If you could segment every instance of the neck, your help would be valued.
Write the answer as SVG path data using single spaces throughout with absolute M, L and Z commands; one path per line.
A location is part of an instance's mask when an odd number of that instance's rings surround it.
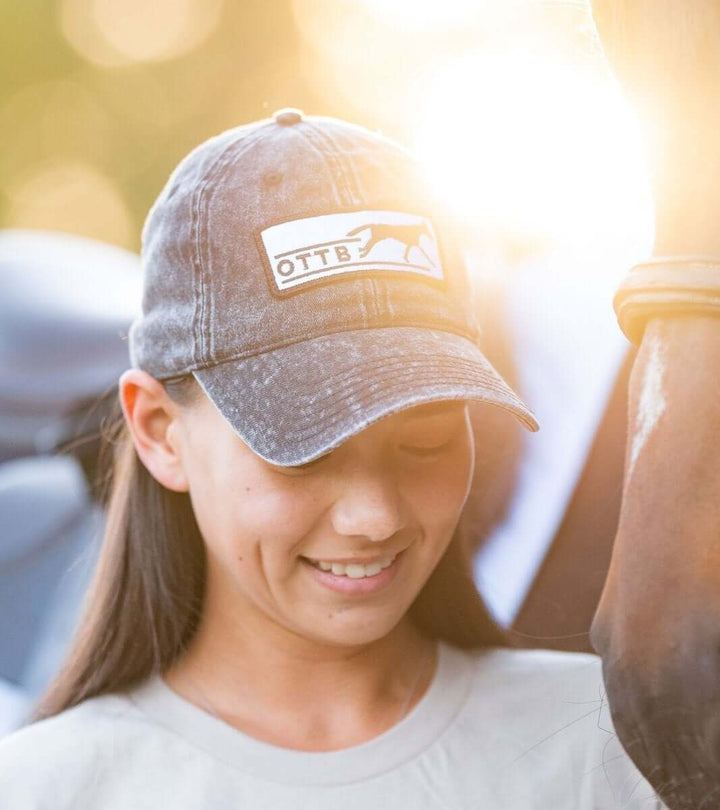
M 179 695 L 251 736 L 282 747 L 318 751 L 344 748 L 370 740 L 395 724 L 419 701 L 431 682 L 434 669 L 434 649 L 405 617 L 387 636 L 364 645 L 344 647 L 303 638 L 285 628 L 256 616 L 244 614 L 238 623 L 208 599 L 202 622 L 185 655 L 165 674 L 165 680 Z

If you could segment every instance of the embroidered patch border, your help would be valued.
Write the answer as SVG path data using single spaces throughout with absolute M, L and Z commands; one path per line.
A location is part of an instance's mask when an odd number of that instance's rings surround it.
M 321 215 L 294 220 L 271 226 L 260 232 L 260 243 L 277 292 L 281 293 L 321 280 L 368 272 L 408 273 L 443 282 L 444 276 L 439 248 L 433 224 L 427 217 L 391 210 L 362 210 Z

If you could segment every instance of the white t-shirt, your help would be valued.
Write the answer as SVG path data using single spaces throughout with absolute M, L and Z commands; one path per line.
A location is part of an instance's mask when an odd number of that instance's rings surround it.
M 20 810 L 133 810 L 184 809 L 321 810 L 451 810 L 463 808 L 567 810 L 646 809 L 663 807 L 622 750 L 611 728 L 597 658 L 591 656 L 541 651 L 484 650 L 468 653 L 440 644 L 437 672 L 426 694 L 407 717 L 391 729 L 367 743 L 338 751 L 318 753 L 283 749 L 253 739 L 181 698 L 156 676 L 133 691 L 91 699 L 59 715 L 16 732 L 0 742 L 0 806 Z

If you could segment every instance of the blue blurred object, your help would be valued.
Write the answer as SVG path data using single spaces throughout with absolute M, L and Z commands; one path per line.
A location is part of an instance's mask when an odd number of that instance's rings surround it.
M 122 249 L 75 236 L 35 231 L 0 231 L 0 497 L 3 534 L 0 546 L 0 735 L 17 726 L 56 671 L 68 646 L 95 561 L 103 526 L 103 511 L 93 500 L 87 476 L 95 467 L 72 446 L 96 453 L 100 421 L 107 416 L 119 374 L 129 365 L 126 333 L 141 303 L 140 257 Z M 52 455 L 65 445 L 71 449 L 64 455 Z
M 0 433 L 0 459 L 49 451 L 72 432 L 71 422 L 78 409 L 115 384 L 118 376 L 129 364 L 126 337 L 130 323 L 141 305 L 141 274 L 139 257 L 123 249 L 72 235 L 10 229 L 0 233 Z

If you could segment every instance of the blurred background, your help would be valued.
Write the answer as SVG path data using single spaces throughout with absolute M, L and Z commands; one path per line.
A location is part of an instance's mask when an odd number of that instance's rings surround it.
M 477 234 L 531 253 L 557 242 L 599 246 L 647 238 L 649 205 L 643 163 L 630 114 L 605 66 L 586 3 L 569 0 L 286 0 L 3 0 L 0 24 L 0 125 L 4 138 L 0 158 L 0 215 L 3 226 L 67 231 L 137 250 L 143 217 L 175 164 L 196 144 L 223 129 L 269 115 L 282 106 L 299 106 L 309 113 L 335 115 L 380 130 L 408 145 L 424 160 L 438 190 Z
M 100 396 L 113 400 L 117 376 L 129 364 L 123 337 L 139 304 L 141 229 L 146 213 L 176 164 L 193 147 L 218 131 L 267 116 L 285 106 L 347 119 L 400 140 L 422 160 L 432 185 L 462 226 L 469 269 L 477 287 L 486 353 L 523 395 L 540 419 L 541 433 L 525 438 L 506 415 L 491 407 L 474 414 L 478 455 L 472 510 L 467 510 L 476 549 L 476 581 L 496 617 L 527 644 L 589 650 L 587 631 L 607 569 L 622 489 L 628 347 L 616 326 L 611 305 L 613 290 L 630 265 L 648 255 L 652 239 L 652 213 L 645 160 L 636 123 L 604 60 L 586 1 L 572 0 L 0 0 L 0 493 L 5 532 L 0 545 L 0 733 L 16 724 L 56 670 L 75 624 L 102 532 L 102 509 L 93 490 L 99 429 L 107 409 L 94 406 Z M 91 441 L 78 451 L 77 436 Z

